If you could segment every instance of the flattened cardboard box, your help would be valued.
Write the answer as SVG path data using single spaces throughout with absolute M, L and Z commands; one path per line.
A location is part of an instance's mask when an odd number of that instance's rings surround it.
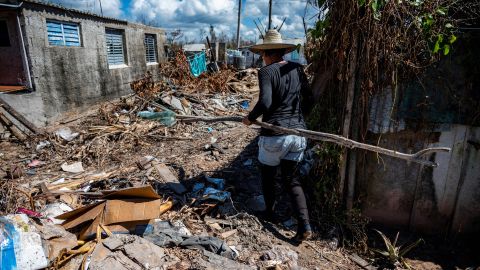
M 57 217 L 58 219 L 65 220 L 62 225 L 65 229 L 77 232 L 79 240 L 84 240 L 96 234 L 97 228 L 100 224 L 106 225 L 113 232 L 123 232 L 128 233 L 129 230 L 139 224 L 147 224 L 149 220 L 158 218 L 164 212 L 166 207 L 162 207 L 162 197 L 155 193 L 151 186 L 131 188 L 110 192 L 105 192 L 103 197 L 104 201 L 99 202 L 73 210 L 73 211 L 65 213 Z

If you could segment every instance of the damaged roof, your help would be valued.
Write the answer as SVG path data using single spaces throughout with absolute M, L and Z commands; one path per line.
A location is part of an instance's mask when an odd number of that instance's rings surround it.
M 63 10 L 65 11 L 77 13 L 77 14 L 86 15 L 103 19 L 120 22 L 127 23 L 128 23 L 128 21 L 111 17 L 99 15 L 99 14 L 94 13 L 66 7 L 61 5 L 44 1 L 38 0 L 25 0 L 21 1 L 17 1 L 19 2 L 19 8 L 23 3 L 27 3 L 31 4 L 44 6 Z

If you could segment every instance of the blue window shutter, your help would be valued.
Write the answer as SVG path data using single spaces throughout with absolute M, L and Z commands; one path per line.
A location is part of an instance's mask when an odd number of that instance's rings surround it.
M 125 64 L 125 60 L 123 40 L 123 31 L 114 29 L 106 29 L 106 38 L 107 56 L 108 64 L 111 65 L 116 65 Z
M 146 62 L 149 63 L 153 63 L 158 62 L 157 53 L 156 48 L 157 50 L 155 35 L 151 34 L 145 34 L 144 45 L 145 43 L 146 55 Z
M 65 46 L 81 46 L 79 31 L 79 25 L 75 23 L 70 23 L 57 21 L 47 20 L 47 26 L 48 40 L 50 45 Z

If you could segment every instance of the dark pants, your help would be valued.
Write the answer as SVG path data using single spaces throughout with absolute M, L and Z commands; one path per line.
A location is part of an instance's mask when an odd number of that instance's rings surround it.
M 292 201 L 292 206 L 295 216 L 301 225 L 309 224 L 309 216 L 304 192 L 298 177 L 294 176 L 297 169 L 297 162 L 288 160 L 281 160 L 280 164 L 282 185 L 288 190 Z M 261 164 L 261 172 L 263 193 L 267 210 L 272 213 L 275 200 L 275 178 L 278 166 L 270 166 Z

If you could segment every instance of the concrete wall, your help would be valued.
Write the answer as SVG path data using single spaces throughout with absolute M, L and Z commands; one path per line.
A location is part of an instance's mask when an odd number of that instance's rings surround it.
M 158 72 L 158 65 L 147 65 L 145 57 L 144 33 L 157 34 L 157 50 L 160 62 L 164 59 L 163 50 L 164 34 L 162 30 L 141 25 L 112 20 L 41 5 L 25 3 L 22 12 L 21 20 L 24 28 L 24 35 L 34 88 L 31 93 L 2 95 L 2 98 L 37 126 L 44 126 L 49 124 L 66 112 L 76 109 L 81 109 L 100 101 L 124 95 L 130 92 L 129 82 L 138 78 L 147 71 L 151 71 L 155 76 Z M 46 19 L 53 19 L 61 21 L 80 23 L 81 47 L 49 46 L 47 36 Z M 105 37 L 105 28 L 123 29 L 125 33 L 127 66 L 113 69 L 108 67 Z
M 480 31 L 463 34 L 448 57 L 443 58 L 419 77 L 421 81 L 405 82 L 396 89 L 387 88 L 375 95 L 372 99 L 370 105 L 368 129 L 366 136 L 367 143 L 411 154 L 428 147 L 448 147 L 453 150 L 449 153 L 436 153 L 424 158 L 437 162 L 440 166 L 433 168 L 427 167 L 397 159 L 358 150 L 356 189 L 357 197 L 362 204 L 363 212 L 375 222 L 441 236 L 461 236 L 480 235 L 480 118 L 480 91 L 478 42 L 480 42 Z
M 449 153 L 436 153 L 426 158 L 438 163 L 439 167 L 431 168 L 393 158 L 383 157 L 378 158 L 374 153 L 364 153 L 357 164 L 358 172 L 357 184 L 359 197 L 363 204 L 363 212 L 374 221 L 396 227 L 408 228 L 425 233 L 442 235 L 473 234 L 480 232 L 480 148 L 478 142 L 480 142 L 480 127 L 472 127 L 454 124 L 432 132 L 419 132 L 409 131 L 371 136 L 369 143 L 376 144 L 378 141 L 380 146 L 408 153 L 412 153 L 427 147 L 449 147 L 453 150 Z
M 19 34 L 18 29 L 17 15 L 16 11 L 8 10 L 0 10 L 0 21 L 6 21 L 7 26 L 9 35 L 10 42 L 10 46 L 6 47 L 0 47 L 0 85 L 23 85 L 25 81 L 25 76 L 24 72 L 22 59 L 21 54 L 21 47 Z

